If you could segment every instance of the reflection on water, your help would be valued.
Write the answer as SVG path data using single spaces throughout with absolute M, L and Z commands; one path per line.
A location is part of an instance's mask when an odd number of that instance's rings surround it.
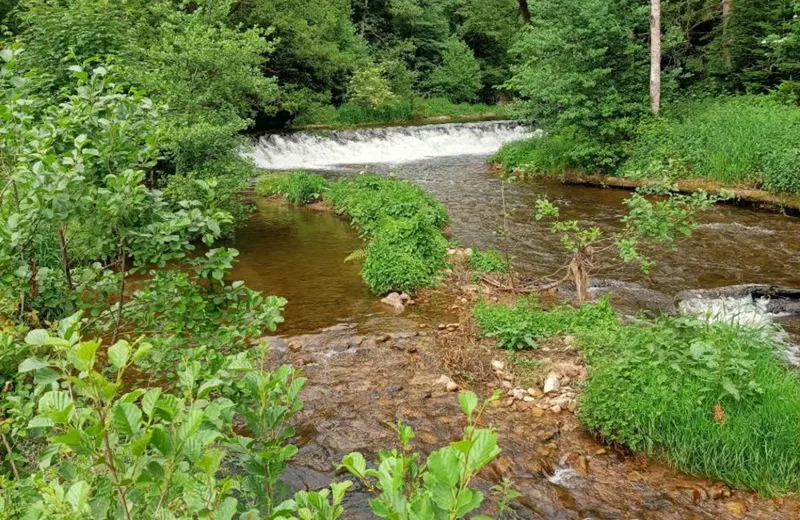
M 360 321 L 370 314 L 385 312 L 360 279 L 358 263 L 344 264 L 343 259 L 362 244 L 355 233 L 341 218 L 305 208 L 288 207 L 261 200 L 249 226 L 239 231 L 234 245 L 242 253 L 234 274 L 256 290 L 287 297 L 286 324 L 279 330 L 283 333 L 309 331 L 343 320 Z M 800 287 L 800 219 L 766 212 L 720 205 L 703 215 L 697 231 L 677 249 L 652 251 L 652 258 L 658 263 L 647 276 L 631 266 L 617 266 L 596 276 L 634 282 L 670 295 L 686 289 L 709 288 L 745 282 Z M 332 177 L 355 174 L 365 169 L 412 180 L 445 204 L 451 217 L 450 235 L 464 246 L 502 248 L 506 245 L 497 231 L 502 224 L 501 180 L 485 165 L 486 156 L 462 156 L 426 160 L 396 165 L 350 165 L 325 173 Z M 519 269 L 530 275 L 546 275 L 563 265 L 566 255 L 557 236 L 552 235 L 547 224 L 535 221 L 531 212 L 536 198 L 547 197 L 561 205 L 562 217 L 614 230 L 625 211 L 622 201 L 629 195 L 626 191 L 563 185 L 557 182 L 534 180 L 507 185 L 504 195 L 511 214 L 509 247 Z
M 344 259 L 354 250 L 363 246 L 357 234 L 346 221 L 333 215 L 306 208 L 292 207 L 261 199 L 256 201 L 257 209 L 247 226 L 237 231 L 235 240 L 228 245 L 240 251 L 239 261 L 235 265 L 231 278 L 244 280 L 250 288 L 269 294 L 280 295 L 288 300 L 284 315 L 286 322 L 278 329 L 281 334 L 314 330 L 339 321 L 353 321 L 381 311 L 380 306 L 372 296 L 360 277 L 360 265 L 356 263 L 345 263 Z

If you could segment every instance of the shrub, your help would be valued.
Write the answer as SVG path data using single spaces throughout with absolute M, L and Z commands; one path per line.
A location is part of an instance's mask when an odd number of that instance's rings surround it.
M 360 107 L 369 110 L 373 110 L 380 109 L 392 103 L 396 98 L 389 85 L 387 80 L 383 77 L 384 72 L 381 67 L 367 67 L 355 72 L 348 85 L 348 99 Z
M 722 323 L 710 324 L 691 318 L 664 318 L 650 324 L 596 328 L 578 337 L 588 356 L 590 377 L 581 400 L 580 416 L 587 428 L 608 440 L 651 455 L 664 455 L 677 469 L 722 480 L 734 486 L 754 489 L 767 495 L 800 491 L 800 386 L 797 374 L 776 358 L 777 345 L 762 332 Z
M 267 196 L 279 196 L 294 204 L 308 204 L 321 200 L 324 193 L 329 188 L 329 183 L 323 176 L 303 171 L 288 173 L 270 173 L 260 176 L 255 187 L 257 194 Z
M 577 309 L 569 306 L 557 307 L 549 311 L 542 309 L 536 296 L 522 297 L 512 306 L 479 302 L 473 310 L 476 325 L 485 336 L 497 338 L 499 345 L 504 348 L 512 349 L 535 348 L 540 339 L 564 333 L 574 334 L 576 331 L 616 323 L 616 315 L 606 299 L 596 304 L 583 305 Z
M 421 188 L 407 181 L 367 174 L 350 179 L 342 179 L 332 185 L 331 189 L 326 194 L 326 200 L 330 201 L 338 213 L 348 215 L 363 234 L 372 235 L 384 219 L 406 219 L 419 216 L 440 230 L 447 225 L 448 217 L 443 205 L 434 199 Z
M 508 263 L 499 252 L 493 249 L 485 251 L 475 250 L 470 257 L 468 262 L 469 268 L 478 273 L 506 273 L 510 270 Z
M 491 158 L 491 162 L 502 165 L 505 170 L 509 172 L 516 171 L 535 174 L 552 175 L 563 173 L 567 169 L 574 166 L 569 155 L 573 145 L 567 140 L 558 136 L 547 135 L 507 143 Z
M 633 178 L 693 177 L 710 179 L 724 184 L 754 186 L 776 192 L 800 192 L 800 110 L 765 96 L 739 96 L 683 103 L 669 108 L 662 119 L 643 125 L 632 156 L 621 169 L 621 175 Z
M 482 85 L 482 77 L 480 65 L 472 51 L 463 41 L 456 39 L 450 39 L 444 45 L 442 56 L 442 64 L 433 70 L 423 84 L 431 95 L 443 97 L 455 102 L 469 102 L 477 100 L 477 94 Z
M 362 272 L 363 278 L 374 293 L 380 294 L 393 290 L 410 292 L 417 288 L 433 285 L 436 273 L 446 265 L 446 253 L 448 244 L 441 231 L 431 223 L 423 212 L 412 218 L 383 220 L 366 249 L 366 258 Z

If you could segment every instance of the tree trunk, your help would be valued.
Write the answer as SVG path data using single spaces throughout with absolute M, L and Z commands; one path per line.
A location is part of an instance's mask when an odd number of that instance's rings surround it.
M 650 43 L 650 92 L 651 110 L 653 114 L 657 116 L 660 111 L 661 83 L 661 4 L 660 0 L 651 0 L 650 31 L 651 38 Z
M 573 258 L 569 265 L 569 270 L 575 284 L 578 301 L 581 303 L 587 302 L 589 298 L 588 289 L 588 284 L 589 280 L 587 267 L 585 263 L 585 257 L 583 252 L 578 252 Z
M 531 16 L 530 11 L 527 0 L 518 0 L 519 7 L 519 11 L 523 21 L 526 25 L 531 23 Z
M 729 27 L 732 11 L 732 0 L 721 0 L 722 10 L 722 26 L 723 48 L 723 59 L 726 66 L 729 70 L 732 66 L 732 58 L 731 43 L 729 31 Z

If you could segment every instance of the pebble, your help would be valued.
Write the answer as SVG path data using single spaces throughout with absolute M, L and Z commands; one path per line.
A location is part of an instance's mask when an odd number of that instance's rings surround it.
M 732 514 L 737 517 L 743 517 L 747 513 L 748 509 L 744 502 L 737 501 L 733 501 L 725 504 L 726 509 Z
M 499 360 L 493 360 L 491 363 L 492 368 L 495 370 L 502 371 L 505 367 L 505 363 Z
M 443 330 L 447 328 L 447 325 L 443 323 L 440 323 L 437 328 L 439 330 Z
M 524 399 L 527 395 L 525 391 L 520 388 L 516 388 L 511 391 L 511 395 L 515 398 L 514 399 L 520 400 L 524 400 Z
M 296 352 L 302 349 L 302 345 L 303 344 L 298 341 L 292 341 L 288 343 L 288 347 L 291 351 Z
M 513 388 L 513 384 L 509 381 L 505 381 L 505 379 L 502 383 L 503 388 L 506 390 L 512 390 Z
M 449 392 L 454 392 L 458 391 L 459 387 L 459 385 L 453 381 L 451 380 L 446 383 L 446 390 Z
M 550 407 L 550 411 L 556 414 L 557 414 L 561 413 L 562 409 L 561 406 L 557 405 L 553 405 L 555 406 Z
M 561 386 L 558 374 L 551 372 L 547 377 L 544 384 L 543 392 L 546 394 L 557 392 Z

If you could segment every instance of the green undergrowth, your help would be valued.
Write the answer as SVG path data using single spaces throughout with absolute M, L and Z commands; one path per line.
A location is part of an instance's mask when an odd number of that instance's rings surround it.
M 523 298 L 511 307 L 478 303 L 474 312 L 477 325 L 485 335 L 495 337 L 504 348 L 517 349 L 534 346 L 539 338 L 568 333 L 576 336 L 590 372 L 581 396 L 579 415 L 586 428 L 607 441 L 655 457 L 663 457 L 681 471 L 721 480 L 732 486 L 755 490 L 766 495 L 800 492 L 800 383 L 797 372 L 788 368 L 776 353 L 780 348 L 766 331 L 722 323 L 711 324 L 692 317 L 664 317 L 651 321 L 638 321 L 628 324 L 619 323 L 607 301 L 578 308 L 560 307 L 547 312 L 532 298 Z
M 591 140 L 582 139 L 569 132 L 551 133 L 540 137 L 507 143 L 490 159 L 509 172 L 555 176 L 572 170 L 593 174 L 607 174 L 638 180 L 672 181 L 688 179 L 703 179 L 726 186 L 756 188 L 775 193 L 800 193 L 800 109 L 782 103 L 773 97 L 749 95 L 687 101 L 666 106 L 661 118 L 644 120 L 631 140 L 619 144 L 612 155 L 598 162 Z
M 333 128 L 346 128 L 364 125 L 408 123 L 433 118 L 472 119 L 491 118 L 496 119 L 513 117 L 513 111 L 509 106 L 463 103 L 454 103 L 445 98 L 417 98 L 413 99 L 401 99 L 378 108 L 369 108 L 353 103 L 346 103 L 338 107 L 328 106 L 319 106 L 310 110 L 294 121 L 294 127 L 315 126 L 323 126 Z
M 257 181 L 255 189 L 256 193 L 263 196 L 279 196 L 294 204 L 308 204 L 321 200 L 324 192 L 328 189 L 329 183 L 323 176 L 302 171 L 287 173 L 271 173 L 262 175 Z
M 536 295 L 519 298 L 513 305 L 509 306 L 480 302 L 474 307 L 473 312 L 476 325 L 485 336 L 495 338 L 501 347 L 514 350 L 529 348 L 535 348 L 540 340 L 561 334 L 573 334 L 578 330 L 595 327 L 600 328 L 616 323 L 616 316 L 608 301 L 604 300 L 597 304 L 582 306 L 578 309 L 568 306 L 557 307 L 548 311 L 543 310 Z
M 509 266 L 507 260 L 497 251 L 493 249 L 483 251 L 475 249 L 468 259 L 468 265 L 471 270 L 476 273 L 483 273 L 487 274 L 496 273 L 509 273 Z
M 264 174 L 257 183 L 257 193 L 264 195 L 277 195 L 299 204 L 313 202 L 322 198 L 331 205 L 335 212 L 350 219 L 367 243 L 364 253 L 350 256 L 364 258 L 362 276 L 372 291 L 379 295 L 393 290 L 410 292 L 434 284 L 438 272 L 446 266 L 446 253 L 448 245 L 443 232 L 449 219 L 444 207 L 419 187 L 407 181 L 366 174 L 329 183 L 320 175 L 300 171 L 284 174 Z
M 689 102 L 672 107 L 665 117 L 644 126 L 634 146 L 633 154 L 620 171 L 620 175 L 636 179 L 663 178 L 702 178 L 733 186 L 757 187 L 772 192 L 800 193 L 800 109 L 780 103 L 774 99 L 763 96 L 741 96 Z

